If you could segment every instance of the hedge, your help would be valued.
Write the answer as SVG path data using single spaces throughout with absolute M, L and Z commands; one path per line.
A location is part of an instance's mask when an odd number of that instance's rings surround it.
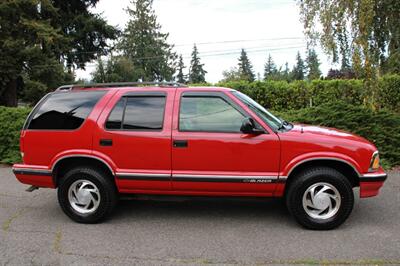
M 378 111 L 372 111 L 371 109 L 361 106 L 356 106 L 348 104 L 344 102 L 333 102 L 314 107 L 288 111 L 284 112 L 276 112 L 274 113 L 288 121 L 338 128 L 354 133 L 363 137 L 374 143 L 380 151 L 380 156 L 383 162 L 386 167 L 400 165 L 400 114 L 383 109 Z
M 378 101 L 381 106 L 394 111 L 400 113 L 400 75 L 385 75 L 380 81 L 380 91 Z
M 288 110 L 299 109 L 331 102 L 339 99 L 350 104 L 361 105 L 363 101 L 363 83 L 359 80 L 316 80 L 311 82 L 303 81 L 296 81 L 289 83 L 285 81 L 262 81 L 250 83 L 245 81 L 223 83 L 217 84 L 221 86 L 237 89 L 248 95 L 267 108 L 275 110 Z
M 383 158 L 387 165 L 400 165 L 400 75 L 389 75 L 379 79 L 378 111 L 374 111 L 362 106 L 365 93 L 363 82 L 359 80 L 318 80 L 310 82 L 300 81 L 289 83 L 282 81 L 267 81 L 250 83 L 245 81 L 222 83 L 217 85 L 237 89 L 244 92 L 269 109 L 274 110 L 289 121 L 293 121 L 339 128 L 358 134 L 374 142 L 381 152 Z M 19 133 L 24 121 L 30 110 L 29 108 L 12 108 L 0 107 L 0 163 L 12 163 L 20 160 L 19 147 Z
M 0 163 L 12 163 L 17 162 L 21 160 L 19 148 L 19 141 L 20 131 L 24 123 L 25 119 L 28 115 L 31 109 L 29 108 L 14 108 L 4 107 L 0 106 Z
M 358 105 L 362 105 L 365 97 L 369 91 L 366 91 L 362 80 L 315 80 L 310 82 L 306 81 L 295 81 L 289 83 L 285 81 L 263 81 L 249 82 L 245 81 L 223 82 L 217 84 L 218 86 L 231 88 L 239 90 L 247 94 L 261 104 L 270 109 L 279 111 L 300 109 L 337 101 L 339 100 L 349 104 Z M 396 112 L 400 112 L 400 75 L 390 75 L 381 77 L 378 81 L 377 107 L 387 109 Z
M 360 106 L 355 106 L 342 102 L 337 102 L 333 103 L 326 103 L 315 107 L 286 111 L 271 111 L 289 121 L 296 122 L 333 127 L 349 131 L 364 137 L 373 142 L 379 149 L 381 153 L 381 157 L 386 166 L 400 165 L 400 115 L 396 113 L 386 110 L 373 111 L 367 108 Z M 0 162 L 5 163 L 11 163 L 20 161 L 19 144 L 19 133 L 24 121 L 30 110 L 29 108 L 10 108 L 0 107 Z

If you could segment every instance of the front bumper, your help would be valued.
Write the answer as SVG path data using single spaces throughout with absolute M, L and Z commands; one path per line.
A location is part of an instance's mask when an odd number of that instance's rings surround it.
M 364 174 L 359 178 L 360 182 L 360 196 L 361 198 L 372 197 L 378 195 L 379 193 L 380 188 L 382 187 L 384 183 L 387 178 L 387 174 L 382 170 L 384 169 L 381 169 L 377 172 Z

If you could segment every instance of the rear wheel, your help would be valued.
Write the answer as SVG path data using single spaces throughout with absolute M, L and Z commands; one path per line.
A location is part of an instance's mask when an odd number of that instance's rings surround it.
M 286 201 L 288 209 L 297 222 L 309 229 L 324 230 L 332 229 L 342 224 L 347 219 L 351 212 L 354 204 L 354 197 L 352 187 L 348 179 L 339 172 L 333 169 L 325 167 L 319 167 L 306 170 L 294 177 L 294 181 L 290 184 L 286 194 Z
M 87 167 L 79 167 L 70 170 L 67 172 L 61 181 L 58 190 L 58 198 L 60 206 L 66 215 L 76 222 L 85 223 L 95 223 L 100 221 L 107 217 L 113 210 L 117 200 L 117 193 L 114 183 L 102 172 L 96 169 Z

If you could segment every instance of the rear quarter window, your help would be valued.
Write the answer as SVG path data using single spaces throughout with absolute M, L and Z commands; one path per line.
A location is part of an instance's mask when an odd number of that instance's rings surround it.
M 106 92 L 104 91 L 93 91 L 89 92 L 58 92 L 51 94 L 33 111 L 32 115 L 28 118 L 27 129 L 46 130 L 73 130 L 79 128 L 83 123 L 95 105 Z

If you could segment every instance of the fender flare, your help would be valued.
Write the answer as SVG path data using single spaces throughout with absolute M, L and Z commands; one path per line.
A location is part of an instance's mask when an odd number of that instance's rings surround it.
M 336 161 L 344 163 L 351 167 L 360 178 L 362 176 L 360 167 L 356 161 L 347 155 L 335 153 L 310 153 L 308 154 L 304 154 L 300 156 L 296 157 L 289 162 L 286 167 L 282 173 L 282 178 L 288 178 L 293 171 L 295 169 L 299 166 L 303 164 L 311 161 L 326 160 Z
M 81 158 L 79 157 L 94 159 L 99 161 L 102 163 L 109 169 L 113 176 L 115 176 L 116 171 L 114 170 L 116 169 L 115 165 L 109 157 L 101 153 L 96 152 L 96 154 L 93 154 L 93 152 L 88 150 L 71 151 L 71 150 L 62 153 L 54 158 L 51 164 L 51 168 L 50 169 L 53 174 L 57 166 L 62 160 L 70 158 Z

